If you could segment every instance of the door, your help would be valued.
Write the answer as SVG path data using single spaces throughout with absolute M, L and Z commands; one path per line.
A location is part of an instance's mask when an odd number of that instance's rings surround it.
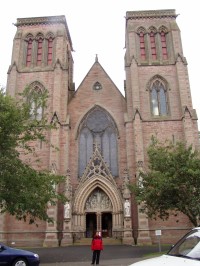
M 97 229 L 97 224 L 96 213 L 87 213 L 86 216 L 86 238 L 90 238 L 93 237 Z
M 102 237 L 112 237 L 112 214 L 110 213 L 102 213 Z

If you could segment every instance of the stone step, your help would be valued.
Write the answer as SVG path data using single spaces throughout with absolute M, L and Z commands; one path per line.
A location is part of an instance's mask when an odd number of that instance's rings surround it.
M 121 245 L 122 243 L 123 242 L 119 239 L 111 238 L 103 238 L 103 244 L 106 245 Z M 92 238 L 80 238 L 82 239 L 77 239 L 74 243 L 74 245 L 91 245 Z

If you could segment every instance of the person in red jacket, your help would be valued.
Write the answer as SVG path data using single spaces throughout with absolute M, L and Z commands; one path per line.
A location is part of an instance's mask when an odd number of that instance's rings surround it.
M 91 250 L 93 251 L 92 262 L 91 264 L 94 265 L 96 261 L 96 265 L 100 264 L 99 263 L 100 255 L 102 249 L 103 251 L 103 243 L 102 239 L 101 234 L 100 232 L 96 232 L 96 233 L 92 240 L 91 245 Z

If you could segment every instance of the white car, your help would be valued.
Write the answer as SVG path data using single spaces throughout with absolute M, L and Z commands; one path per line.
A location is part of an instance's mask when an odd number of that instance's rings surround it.
M 200 266 L 200 227 L 198 227 L 193 229 L 177 242 L 170 250 L 166 255 L 164 255 L 157 257 L 137 262 L 130 265 L 128 266 L 163 266 L 161 265 L 170 266 Z

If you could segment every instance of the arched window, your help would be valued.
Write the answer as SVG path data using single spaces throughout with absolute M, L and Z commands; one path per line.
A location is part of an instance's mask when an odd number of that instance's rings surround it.
M 31 66 L 32 57 L 33 43 L 33 39 L 30 35 L 29 38 L 28 36 L 26 40 L 27 44 L 26 59 L 26 65 L 27 67 Z
M 53 53 L 54 39 L 55 37 L 53 33 L 52 32 L 48 32 L 45 38 L 46 38 L 46 46 L 45 44 L 46 50 L 46 56 L 47 54 L 46 63 L 48 65 L 52 65 L 53 61 Z
M 30 113 L 31 119 L 41 120 L 43 116 L 44 112 L 44 107 L 45 95 L 45 90 L 43 86 L 38 82 L 35 82 L 31 84 L 29 88 L 28 99 L 30 106 Z
M 146 58 L 145 42 L 144 33 L 142 32 L 140 32 L 139 36 L 140 40 L 140 55 L 142 60 L 145 60 Z
M 48 40 L 48 46 L 47 50 L 48 48 L 47 57 L 47 64 L 50 65 L 52 64 L 53 58 L 53 39 L 51 36 Z
M 39 36 L 37 39 L 37 66 L 41 66 L 42 62 L 43 45 L 43 40 L 44 40 L 42 36 Z
M 93 89 L 98 91 L 99 90 L 103 89 L 102 88 L 101 84 L 98 82 L 97 82 L 93 85 Z
M 156 44 L 155 38 L 155 34 L 152 30 L 150 33 L 150 39 L 151 51 L 152 59 L 155 60 L 157 59 Z
M 160 80 L 155 80 L 152 84 L 151 88 L 150 89 L 151 108 L 152 115 L 157 116 L 164 116 L 168 115 L 168 109 L 167 95 L 167 91 L 162 81 Z
M 117 134 L 117 130 L 114 122 L 110 115 L 106 111 L 99 107 L 96 107 L 90 111 L 85 117 L 81 123 L 80 127 L 79 136 L 79 176 L 82 175 L 93 153 L 94 144 L 98 145 L 105 162 L 106 162 L 111 171 L 114 176 L 118 176 L 118 163 Z
M 147 43 L 146 34 L 147 32 L 145 28 L 144 27 L 140 27 L 137 29 L 138 43 L 138 48 L 139 56 L 141 60 L 141 61 L 145 61 L 147 58 L 147 52 L 146 47 L 147 49 Z
M 163 59 L 168 59 L 167 47 L 166 38 L 166 33 L 163 31 L 161 31 L 160 36 L 161 36 L 161 40 L 162 52 Z

